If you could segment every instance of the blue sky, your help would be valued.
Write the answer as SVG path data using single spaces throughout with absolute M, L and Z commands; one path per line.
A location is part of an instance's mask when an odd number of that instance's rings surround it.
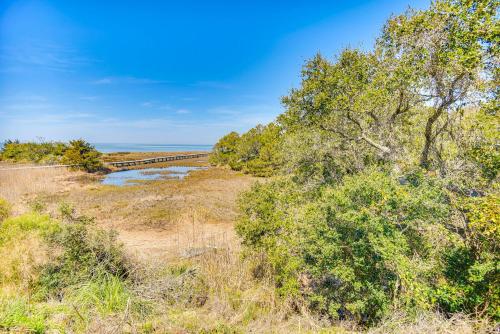
M 428 0 L 274 1 L 128 1 L 59 0 L 17 1 L 1 0 L 0 5 L 0 138 L 63 140 L 80 137 L 95 142 L 194 144 L 213 144 L 222 135 L 233 130 L 242 132 L 257 124 L 271 122 L 281 111 L 280 98 L 300 83 L 300 70 L 305 61 L 318 52 L 331 58 L 346 46 L 370 49 L 384 22 L 392 14 L 402 12 L 409 7 L 422 8 L 428 5 Z

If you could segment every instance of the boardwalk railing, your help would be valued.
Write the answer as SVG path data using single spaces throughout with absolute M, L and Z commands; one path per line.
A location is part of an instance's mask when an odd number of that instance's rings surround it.
M 162 162 L 179 160 L 190 159 L 194 158 L 205 157 L 209 155 L 209 153 L 199 153 L 197 154 L 177 155 L 161 157 L 150 158 L 138 160 L 125 161 L 107 162 L 104 164 L 118 167 L 133 166 L 138 165 L 155 163 Z

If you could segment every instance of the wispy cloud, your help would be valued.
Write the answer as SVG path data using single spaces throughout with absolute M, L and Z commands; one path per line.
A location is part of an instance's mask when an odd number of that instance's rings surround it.
M 78 99 L 86 101 L 93 101 L 98 100 L 99 97 L 97 96 L 82 96 Z
M 206 88 L 221 89 L 231 89 L 233 86 L 230 84 L 225 82 L 219 81 L 199 81 L 195 83 L 194 82 L 193 86 Z
M 153 106 L 153 102 L 149 101 L 148 101 L 141 103 L 141 106 L 144 107 L 149 108 Z
M 97 85 L 123 84 L 165 84 L 170 83 L 170 81 L 136 77 L 132 76 L 111 76 L 109 77 L 104 77 L 93 81 L 90 83 Z
M 0 48 L 0 59 L 5 62 L 7 68 L 16 69 L 20 70 L 26 66 L 33 66 L 40 67 L 46 70 L 61 71 L 74 71 L 75 67 L 86 65 L 94 61 L 80 55 L 77 49 L 62 44 L 58 44 L 41 40 L 22 40 L 15 44 L 5 45 Z
M 191 113 L 191 111 L 187 109 L 179 109 L 175 112 L 178 114 L 187 114 Z

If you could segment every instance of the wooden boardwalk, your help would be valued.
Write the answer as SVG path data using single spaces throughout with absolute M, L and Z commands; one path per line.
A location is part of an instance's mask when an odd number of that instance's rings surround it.
M 104 164 L 117 167 L 122 167 L 139 165 L 171 161 L 189 159 L 209 156 L 209 153 L 197 153 L 199 154 L 176 155 L 160 157 L 150 158 L 138 160 L 123 161 L 109 162 Z

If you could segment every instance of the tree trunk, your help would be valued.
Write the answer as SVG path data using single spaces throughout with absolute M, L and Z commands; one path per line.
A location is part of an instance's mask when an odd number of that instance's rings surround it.
M 427 121 L 424 135 L 425 139 L 424 147 L 421 154 L 420 166 L 425 169 L 430 169 L 430 151 L 432 144 L 434 140 L 433 131 L 433 127 L 438 118 L 440 117 L 443 112 L 444 108 L 440 105 Z

